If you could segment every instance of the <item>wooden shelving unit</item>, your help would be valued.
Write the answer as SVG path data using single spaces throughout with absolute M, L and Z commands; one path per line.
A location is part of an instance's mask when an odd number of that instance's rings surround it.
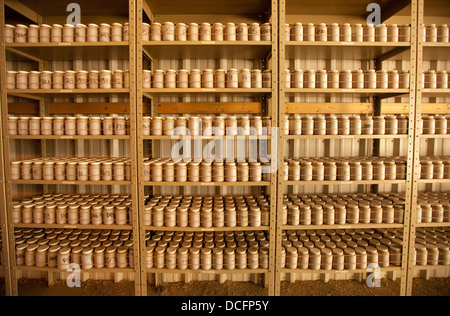
M 196 3 L 195 7 L 186 6 L 185 2 L 177 0 L 168 5 L 164 1 L 154 0 L 138 0 L 137 12 L 138 24 L 145 22 L 158 22 L 163 23 L 167 20 L 183 22 L 204 22 L 197 20 L 201 14 L 206 14 L 210 23 L 220 22 L 225 23 L 238 19 L 242 22 L 271 22 L 273 32 L 271 42 L 148 42 L 142 41 L 141 27 L 138 27 L 138 83 L 138 126 L 142 125 L 139 120 L 144 115 L 143 104 L 151 102 L 150 116 L 165 114 L 181 115 L 186 114 L 217 114 L 258 114 L 272 117 L 272 126 L 277 127 L 277 80 L 276 75 L 278 64 L 277 60 L 278 4 L 276 0 L 255 0 L 238 3 L 234 1 L 216 0 L 207 2 L 203 1 Z M 139 74 L 145 69 L 163 69 L 172 62 L 188 69 L 201 60 L 214 60 L 215 67 L 210 64 L 206 67 L 230 69 L 234 61 L 249 60 L 255 65 L 261 65 L 264 69 L 271 68 L 273 73 L 272 89 L 142 89 L 142 79 Z M 239 187 L 259 190 L 275 198 L 276 193 L 276 175 L 272 174 L 271 181 L 233 183 L 221 182 L 201 183 L 160 183 L 139 181 L 140 193 L 142 197 L 147 192 L 156 194 L 164 190 L 179 187 L 181 194 L 204 187 L 215 191 L 215 195 L 222 195 L 227 189 L 232 190 Z M 273 295 L 275 286 L 273 278 L 274 268 L 276 203 L 272 203 L 270 212 L 271 220 L 270 226 L 256 229 L 269 231 L 271 244 L 269 269 L 218 271 L 204 271 L 153 269 L 143 271 L 141 281 L 143 285 L 147 284 L 147 274 L 154 274 L 155 283 L 160 278 L 160 274 L 196 274 L 200 273 L 217 274 L 249 274 L 259 273 L 265 275 L 265 283 L 269 290 L 269 295 Z M 138 134 L 140 162 L 149 154 L 156 158 L 160 153 L 160 141 L 172 140 L 172 137 L 160 136 L 144 136 L 140 130 Z M 228 228 L 194 229 L 194 231 L 253 231 L 252 227 L 240 228 Z M 240 140 L 265 139 L 271 143 L 271 137 L 237 136 L 231 140 Z M 252 101 L 256 104 L 230 104 L 230 99 L 234 102 L 236 98 L 246 98 L 245 102 Z M 167 100 L 177 100 L 176 106 L 171 106 L 169 112 L 163 103 Z M 207 98 L 209 104 L 195 106 L 195 100 L 199 98 Z M 170 228 L 156 228 L 163 231 L 193 231 L 192 229 Z M 142 226 L 141 235 L 155 228 Z M 218 138 L 217 137 L 195 137 L 206 141 Z M 181 13 L 185 17 L 178 17 Z M 143 169 L 141 164 L 138 168 Z
M 322 271 L 281 269 L 281 235 L 284 230 L 300 230 L 335 229 L 340 225 L 300 226 L 291 227 L 281 224 L 281 208 L 283 204 L 283 195 L 287 193 L 305 192 L 312 186 L 323 186 L 327 192 L 347 184 L 358 188 L 359 192 L 378 191 L 382 185 L 392 185 L 398 190 L 402 187 L 406 187 L 406 203 L 404 224 L 383 225 L 369 224 L 345 225 L 350 228 L 372 229 L 387 228 L 404 229 L 404 242 L 402 267 L 387 270 L 402 272 L 402 283 L 401 294 L 406 295 L 406 271 L 408 254 L 410 215 L 412 189 L 413 155 L 415 116 L 415 78 L 416 30 L 416 0 L 402 2 L 388 1 L 382 4 L 384 22 L 410 5 L 410 14 L 413 36 L 411 42 L 403 43 L 366 43 L 344 42 L 299 42 L 287 41 L 285 36 L 280 36 L 279 109 L 280 126 L 284 126 L 285 114 L 370 114 L 374 116 L 385 114 L 409 114 L 409 126 L 408 135 L 397 135 L 393 137 L 387 135 L 303 136 L 281 135 L 279 165 L 283 163 L 286 156 L 286 148 L 292 154 L 301 152 L 298 148 L 299 144 L 312 144 L 319 146 L 318 141 L 323 141 L 324 150 L 318 152 L 333 157 L 338 153 L 333 151 L 336 142 L 347 141 L 359 147 L 359 154 L 373 156 L 381 156 L 381 143 L 392 142 L 396 147 L 408 143 L 407 180 L 379 181 L 283 181 L 283 174 L 279 172 L 277 234 L 277 270 L 275 283 L 279 286 L 281 282 L 283 273 L 291 281 L 298 279 L 295 274 L 309 275 L 316 273 L 334 274 L 340 271 Z M 335 69 L 346 61 L 360 62 L 368 69 L 381 70 L 384 61 L 395 61 L 400 64 L 402 60 L 410 61 L 410 89 L 302 89 L 286 88 L 286 69 L 295 64 L 296 69 L 314 69 L 316 63 L 321 65 L 320 60 L 327 60 L 324 64 Z M 280 28 L 283 35 L 285 25 L 298 22 L 307 23 L 366 23 L 361 18 L 365 13 L 365 4 L 355 1 L 351 1 L 341 6 L 326 6 L 323 1 L 310 2 L 306 1 L 280 0 Z M 392 99 L 409 96 L 409 102 L 400 104 L 387 103 Z M 363 271 L 347 271 L 354 274 Z M 276 291 L 276 295 L 280 295 L 280 287 Z
M 132 179 L 137 179 L 138 175 L 136 158 L 137 154 L 136 144 L 132 141 L 136 136 L 135 75 L 135 34 L 136 24 L 134 0 L 124 1 L 113 10 L 103 10 L 107 7 L 106 2 L 99 1 L 93 6 L 87 5 L 83 15 L 92 23 L 106 22 L 97 15 L 101 12 L 116 22 L 128 22 L 130 26 L 130 42 L 86 43 L 45 43 L 5 44 L 3 34 L 1 38 L 2 46 L 0 52 L 1 74 L 1 112 L 3 122 L 7 122 L 9 113 L 31 114 L 43 117 L 54 114 L 52 99 L 64 100 L 56 111 L 65 115 L 90 114 L 103 114 L 130 115 L 130 135 L 94 136 L 23 136 L 19 135 L 9 136 L 7 124 L 2 125 L 2 139 L 3 143 L 2 168 L 5 172 L 2 178 L 6 201 L 2 201 L 2 230 L 9 240 L 3 244 L 8 251 L 7 295 L 18 295 L 18 281 L 21 271 L 48 272 L 50 283 L 60 270 L 53 268 L 27 267 L 17 266 L 15 258 L 14 230 L 19 228 L 36 229 L 103 229 L 132 231 L 135 242 L 134 249 L 134 268 L 122 269 L 99 269 L 83 270 L 83 273 L 116 273 L 135 274 L 135 295 L 141 295 L 139 249 L 139 222 L 137 181 L 43 181 L 11 180 L 8 168 L 4 168 L 18 155 L 32 155 L 38 157 L 52 157 L 63 140 L 74 140 L 70 144 L 76 153 L 83 155 L 81 148 L 91 141 L 98 141 L 105 145 L 104 149 L 113 155 L 124 156 L 119 152 L 125 149 L 132 158 Z M 132 207 L 129 211 L 135 220 L 128 225 L 80 225 L 12 224 L 12 202 L 23 197 L 23 192 L 38 193 L 50 193 L 72 187 L 79 192 L 92 192 L 98 185 L 111 191 L 126 190 L 131 191 Z M 130 69 L 130 89 L 97 89 L 5 90 L 6 61 L 17 63 L 18 67 L 24 64 L 41 71 L 55 69 L 55 65 L 72 61 L 74 70 L 82 70 L 90 60 L 122 61 Z M 48 1 L 31 2 L 24 1 L 25 6 L 13 6 L 20 13 L 39 24 L 53 19 L 57 23 L 64 22 L 58 20 L 58 14 L 66 11 L 53 10 L 58 4 Z M 9 21 L 5 15 L 5 6 L 11 6 L 7 1 L 1 1 L 0 20 L 2 27 Z M 120 98 L 128 100 L 127 104 L 119 104 Z M 110 103 L 98 102 L 98 98 L 107 99 Z M 98 103 L 84 103 L 93 98 Z M 23 142 L 29 145 L 30 150 L 22 147 Z M 29 12 L 35 12 L 34 18 L 29 16 Z M 113 62 L 111 68 L 116 68 L 117 63 Z M 101 70 L 92 65 L 91 70 Z M 33 110 L 38 108 L 38 114 Z M 20 149 L 28 152 L 21 153 Z

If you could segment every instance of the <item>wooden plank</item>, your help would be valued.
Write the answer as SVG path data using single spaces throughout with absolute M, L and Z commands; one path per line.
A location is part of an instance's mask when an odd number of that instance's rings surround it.
M 207 114 L 216 114 L 220 113 L 229 114 L 261 114 L 262 110 L 262 104 L 258 102 L 240 102 L 234 103 L 230 102 L 226 103 L 221 103 L 217 102 L 213 103 L 191 103 L 177 102 L 173 103 L 159 102 L 158 105 L 158 113 L 163 114 L 196 114 L 200 113 Z
M 450 103 L 422 103 L 422 114 L 450 114 Z
M 41 16 L 30 8 L 19 1 L 15 0 L 4 0 L 4 4 L 22 15 L 36 23 L 38 23 L 41 18 Z
M 286 103 L 286 114 L 373 114 L 373 103 L 330 103 L 322 102 L 320 103 Z M 409 103 L 384 103 L 382 106 L 382 114 L 409 114 Z M 440 104 L 441 107 L 447 109 L 447 104 Z
M 130 114 L 130 103 L 123 103 L 49 103 L 49 115 L 56 114 Z M 9 114 L 28 114 L 39 115 L 39 103 L 9 103 L 8 110 Z
M 286 103 L 286 108 L 285 113 L 288 114 L 369 114 L 373 113 L 373 107 L 371 103 L 327 103 L 324 102 L 320 103 Z

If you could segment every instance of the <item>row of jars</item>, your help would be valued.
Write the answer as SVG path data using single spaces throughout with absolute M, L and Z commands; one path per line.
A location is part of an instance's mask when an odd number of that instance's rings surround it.
M 93 23 L 88 25 L 78 24 L 76 26 L 69 24 L 62 25 L 56 24 L 50 25 L 46 24 L 38 25 L 28 25 L 19 24 L 15 26 L 10 24 L 5 25 L 5 43 L 71 43 L 76 42 L 80 43 L 85 42 L 116 42 L 129 41 L 129 23 L 122 24 L 118 23 L 109 24 L 103 23 L 99 25 Z
M 422 25 L 422 38 L 424 42 L 433 42 L 448 43 L 450 40 L 450 35 L 449 28 L 447 24 L 438 25 L 434 24 L 429 24 L 431 25 Z
M 95 231 L 85 230 L 42 230 L 36 229 L 29 233 L 24 230 L 16 232 L 16 264 L 19 266 L 56 268 L 62 270 L 66 270 L 70 264 L 78 264 L 82 269 L 103 268 L 134 268 L 133 244 L 131 231 L 115 231 L 99 230 Z
M 352 25 L 348 23 L 342 24 L 340 25 L 336 23 L 329 24 L 321 23 L 317 24 L 309 23 L 304 24 L 299 22 L 291 25 L 286 23 L 285 30 L 285 41 L 303 41 L 334 42 L 410 42 L 411 38 L 411 25 L 400 25 L 395 24 L 389 25 L 381 24 L 375 27 L 374 25 L 370 24 L 365 25 L 359 24 Z
M 190 227 L 194 228 L 247 227 L 254 227 L 269 226 L 270 212 L 269 200 L 265 197 L 261 196 L 256 199 L 252 196 L 242 197 L 196 197 L 188 196 L 178 197 L 167 196 L 163 197 L 154 197 L 149 200 L 144 209 L 144 218 L 146 226 L 162 227 Z
M 284 163 L 283 170 L 284 181 L 354 181 L 391 180 L 406 180 L 406 160 L 399 157 L 391 158 L 371 157 L 352 157 L 350 158 L 286 158 Z
M 286 69 L 286 88 L 305 88 L 312 89 L 316 88 L 325 89 L 409 89 L 409 84 L 410 80 L 408 71 L 403 71 L 393 70 L 389 71 L 385 70 L 377 70 L 372 69 L 366 70 L 344 70 L 340 71 L 336 70 L 305 70 L 298 69 L 292 70 Z
M 419 179 L 427 179 L 429 180 L 434 179 L 438 180 L 439 179 L 450 179 L 450 157 L 421 157 L 419 166 L 421 171 L 419 175 Z
M 246 136 L 250 135 L 254 136 L 271 135 L 272 120 L 271 117 L 251 116 L 253 117 L 242 116 L 238 117 L 234 116 L 227 116 L 229 117 L 219 116 L 214 117 L 208 116 L 201 117 L 193 116 L 188 117 L 143 117 L 143 136 L 159 136 L 163 135 L 168 136 L 184 136 L 188 135 L 193 136 Z
M 58 194 L 52 195 L 48 194 L 43 196 L 36 196 L 12 203 L 12 219 L 14 224 L 33 224 L 84 225 L 125 225 L 131 223 L 131 216 L 132 198 L 128 195 L 122 196 L 100 195 L 83 197 L 79 194 Z
M 441 71 L 429 70 L 424 72 L 422 76 L 422 88 L 427 89 L 448 89 L 449 87 L 449 83 L 450 73 L 444 70 Z
M 420 123 L 420 128 L 421 134 L 428 135 L 435 135 L 433 134 L 441 135 L 450 134 L 450 123 L 449 125 L 450 116 L 436 115 L 427 115 L 422 117 Z
M 143 71 L 143 89 L 158 88 L 203 88 L 207 89 L 222 88 L 272 88 L 272 70 L 266 70 L 262 71 L 259 69 L 243 69 L 239 70 L 234 68 L 227 71 L 223 69 L 218 69 L 214 70 L 210 69 L 201 70 L 197 69 L 188 70 L 184 69 L 177 70 L 171 69 L 165 70 L 156 70 L 152 71 L 148 70 Z
M 10 116 L 8 120 L 8 128 L 10 136 L 17 135 L 40 135 L 73 136 L 77 135 L 81 136 L 116 135 L 129 135 L 129 118 L 124 116 L 110 117 L 89 117 L 85 116 L 71 117 L 12 117 Z
M 419 266 L 435 266 L 439 265 L 448 266 L 450 265 L 450 233 L 449 229 L 429 229 L 417 228 L 414 253 L 414 265 Z
M 184 161 L 176 162 L 169 158 L 157 158 L 144 161 L 144 182 L 199 182 L 203 183 L 218 182 L 243 182 L 241 183 L 251 182 L 270 181 L 271 171 L 270 163 L 239 161 L 209 161 L 209 160 L 185 162 Z
M 290 226 L 307 225 L 333 225 L 356 224 L 368 224 L 370 223 L 379 224 L 383 223 L 388 224 L 402 224 L 404 219 L 405 202 L 396 197 L 392 199 L 376 195 L 371 195 L 360 194 L 356 195 L 338 195 L 317 197 L 311 196 L 300 196 L 292 195 L 284 197 L 284 203 L 282 211 L 282 224 Z
M 269 265 L 269 248 L 270 244 L 265 232 L 258 231 L 256 232 L 249 231 L 245 232 L 195 232 L 156 232 L 147 243 L 146 264 L 148 268 L 180 270 L 212 270 L 259 269 L 268 269 Z
M 66 71 L 7 71 L 6 82 L 7 80 L 7 89 L 11 90 L 16 89 L 24 90 L 29 89 L 33 90 L 68 89 L 130 89 L 130 76 L 129 71 L 115 70 L 114 71 L 106 70 L 99 71 L 95 70 L 88 71 L 82 70 L 76 71 L 68 70 Z
M 243 23 L 236 24 L 231 22 L 224 25 L 221 23 L 215 23 L 212 25 L 206 22 L 201 24 L 193 23 L 188 24 L 167 22 L 163 24 L 155 22 L 151 25 L 143 23 L 143 41 L 200 41 L 204 42 L 215 41 L 271 41 L 272 37 L 271 35 L 272 31 L 271 24 L 267 23 L 261 25 L 258 23 L 253 23 L 249 24 Z
M 346 115 L 318 115 L 314 116 L 310 115 L 293 115 L 286 116 L 284 130 L 285 135 L 406 135 L 408 132 L 408 116 L 396 116 L 392 115 L 384 116 L 364 116 L 354 115 L 350 116 Z
M 131 181 L 131 163 L 129 158 L 87 158 L 65 157 L 55 157 L 47 158 L 43 157 L 29 160 L 11 162 L 10 170 L 11 180 L 43 180 L 50 181 L 54 180 L 59 181 Z
M 291 231 L 283 232 L 282 238 L 281 259 L 281 268 L 285 268 L 289 269 L 332 270 L 340 271 L 345 270 L 367 269 L 368 265 L 373 264 L 378 264 L 382 269 L 391 266 L 400 266 L 402 261 L 402 248 L 403 238 L 401 233 L 393 233 L 381 234 L 377 231 L 371 230 L 345 230 L 320 230 L 318 231 Z

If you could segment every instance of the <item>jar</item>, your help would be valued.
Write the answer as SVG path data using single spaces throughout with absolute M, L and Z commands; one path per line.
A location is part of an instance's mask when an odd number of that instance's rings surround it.
M 187 25 L 183 23 L 177 23 L 175 27 L 175 40 L 178 41 L 187 41 Z
M 315 25 L 312 23 L 308 23 L 304 25 L 303 25 L 302 29 L 303 41 L 315 41 L 315 33 L 316 33 L 315 29 Z M 294 27 L 293 31 L 295 40 L 297 40 L 300 35 L 301 23 L 298 23 L 294 25 Z
M 438 40 L 438 32 L 436 24 L 431 24 L 427 26 L 426 27 L 426 42 L 431 42 L 436 43 Z
M 203 23 L 200 25 L 199 32 L 199 40 L 202 41 L 211 41 L 212 39 L 212 31 L 211 24 L 207 23 Z
M 51 181 L 54 180 L 54 172 L 55 162 L 50 162 L 48 161 L 44 163 L 43 168 L 43 180 Z
M 196 23 L 190 23 L 188 27 L 188 41 L 199 41 L 199 25 Z
M 165 22 L 162 28 L 162 40 L 165 41 L 174 41 L 175 39 L 175 27 L 174 23 L 170 22 Z
M 201 82 L 202 88 L 214 88 L 214 74 L 213 70 L 209 69 L 204 69 L 201 76 Z
M 189 76 L 189 87 L 192 88 L 201 88 L 201 74 L 200 70 L 196 69 L 192 69 Z
M 401 25 L 399 28 L 399 42 L 410 42 L 411 40 L 411 26 L 408 24 L 404 25 Z
M 262 179 L 262 172 L 261 163 L 257 162 L 253 162 L 255 163 L 249 163 L 250 168 L 249 166 L 250 181 L 253 182 L 260 182 Z
M 250 41 L 261 41 L 261 27 L 259 23 L 253 23 L 249 25 L 248 34 L 249 32 L 248 39 Z
M 112 72 L 108 70 L 102 70 L 100 73 L 100 89 L 111 89 L 112 87 Z
M 100 73 L 99 71 L 91 70 L 89 73 L 88 77 L 89 83 L 88 85 L 89 89 L 99 89 L 100 85 Z
M 249 69 L 242 69 L 241 71 L 240 69 L 238 80 L 239 84 L 239 88 L 252 88 L 252 80 L 251 73 Z
M 88 24 L 87 31 L 87 42 L 98 42 L 99 38 L 99 26 L 95 24 L 91 23 L 92 24 Z
M 315 70 L 308 70 L 304 72 L 304 87 L 309 89 L 313 89 L 316 88 L 316 74 Z
M 36 90 L 40 88 L 40 77 L 41 73 L 37 71 L 30 71 L 28 78 L 28 89 L 35 90 Z
M 447 24 L 442 24 L 444 25 L 439 25 L 437 28 L 437 41 L 443 43 L 448 43 L 449 41 L 449 29 Z
M 169 69 L 165 72 L 164 77 L 164 88 L 172 89 L 177 87 L 176 78 L 176 70 L 170 69 Z
M 117 247 L 113 246 L 110 246 L 106 248 L 105 259 L 105 266 L 110 269 L 112 268 L 116 268 L 116 257 Z
M 429 70 L 424 72 L 424 77 L 423 75 L 424 81 L 424 88 L 427 89 L 436 89 L 437 87 L 437 76 L 436 71 L 432 70 Z
M 201 264 L 200 253 L 200 249 L 198 248 L 189 248 L 189 268 L 192 270 L 196 270 L 200 269 Z
M 228 41 L 236 41 L 236 25 L 233 23 L 227 23 L 225 27 L 225 40 Z
M 24 90 L 28 89 L 28 78 L 30 73 L 26 71 L 19 71 L 16 76 L 16 88 L 22 90 Z
M 448 75 L 447 71 L 439 71 L 435 74 L 437 74 L 437 88 L 440 89 L 446 89 L 449 87 L 448 82 Z
M 373 117 L 373 134 L 376 135 L 385 135 L 386 133 L 386 124 L 385 117 L 383 116 L 375 116 L 377 117 Z
M 346 23 L 344 24 L 342 24 L 340 28 L 340 38 L 341 42 L 351 42 L 352 40 L 352 28 L 350 24 Z
M 124 87 L 124 72 L 121 70 L 115 70 L 112 76 L 112 85 L 113 89 L 123 89 Z
M 110 38 L 112 42 L 122 42 L 123 40 L 123 25 L 119 23 L 113 23 L 111 27 L 110 34 Z M 101 38 L 101 33 L 100 36 Z
M 153 22 L 151 26 L 149 32 L 150 33 L 148 37 L 147 33 L 148 28 L 147 25 L 144 25 L 143 32 L 143 39 L 144 41 L 148 40 L 149 37 L 150 41 L 161 41 L 162 39 L 162 34 L 163 32 L 162 27 L 163 29 L 162 24 L 161 24 L 157 22 Z
M 396 117 L 397 116 L 391 115 L 385 117 L 385 134 L 390 135 L 397 135 L 398 133 L 398 121 Z
M 363 42 L 364 40 L 364 29 L 362 24 L 355 24 L 355 26 L 353 26 L 352 37 L 352 41 L 357 42 Z
M 271 41 L 272 39 L 272 28 L 270 23 L 264 23 L 261 27 L 261 40 L 264 41 Z
M 59 252 L 58 259 L 58 269 L 61 270 L 67 270 L 69 266 L 70 262 L 70 260 L 71 248 L 67 247 L 63 247 Z
M 26 43 L 27 41 L 27 36 L 29 27 L 25 25 L 21 24 L 17 24 L 19 25 L 16 25 L 14 33 L 14 42 L 17 43 Z
M 364 72 L 365 76 L 365 88 L 368 89 L 376 89 L 377 87 L 377 73 L 375 70 L 371 69 L 372 70 L 367 70 Z

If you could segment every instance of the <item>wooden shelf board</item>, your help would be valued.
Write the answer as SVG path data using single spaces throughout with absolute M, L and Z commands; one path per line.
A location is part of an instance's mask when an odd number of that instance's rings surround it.
M 129 42 L 87 42 L 85 43 L 21 43 L 7 44 L 6 48 L 9 56 L 8 60 L 17 60 L 17 57 L 24 58 L 31 56 L 37 59 L 42 60 L 56 61 L 73 60 L 120 60 L 129 59 Z
M 420 270 L 418 271 L 427 270 L 449 270 L 450 268 L 450 266 L 438 265 L 440 266 L 413 266 L 413 270 Z
M 338 229 L 370 229 L 368 228 L 376 229 L 387 228 L 385 229 L 396 228 L 403 228 L 404 224 L 378 224 L 370 223 L 368 224 L 360 224 L 328 225 L 294 225 L 296 226 L 284 225 L 282 226 L 282 230 L 317 230 Z
M 12 135 L 14 136 L 9 136 L 10 139 L 17 140 L 35 140 L 33 139 L 40 140 L 130 140 L 132 136 L 121 136 L 117 135 L 105 136 L 82 136 L 78 135 L 70 136 L 66 136 L 44 135 Z
M 420 135 L 420 138 L 425 139 L 445 139 L 450 138 L 450 134 L 443 135 L 439 134 L 438 136 L 438 134 L 430 135 L 426 134 L 428 135 L 421 134 L 423 135 Z
M 143 89 L 143 93 L 151 95 L 154 94 L 240 94 L 254 95 L 271 94 L 273 89 L 268 89 L 260 88 L 262 89 L 244 88 L 214 88 L 210 89 L 200 88 L 186 88 L 188 89 L 179 88 L 169 89 L 163 88 L 161 89 L 154 88 L 150 89 Z
M 350 274 L 361 273 L 367 273 L 367 269 L 344 270 L 325 270 L 319 269 L 321 270 L 301 269 L 288 269 L 285 268 L 281 269 L 282 274 L 283 273 L 305 273 L 332 274 L 345 274 L 352 273 Z M 388 272 L 401 271 L 401 267 L 389 267 L 385 268 L 380 268 L 380 272 Z
M 433 223 L 416 223 L 415 226 L 418 227 L 450 227 L 450 223 L 442 222 L 444 223 L 431 222 Z
M 125 268 L 94 268 L 92 269 L 81 269 L 80 272 L 83 273 L 135 273 L 135 269 Z M 60 272 L 71 273 L 64 270 L 61 270 L 57 268 L 41 267 L 40 267 L 15 266 L 17 270 L 28 271 L 49 272 Z
M 335 139 L 340 140 L 353 139 L 357 140 L 358 139 L 407 139 L 408 135 L 297 135 L 286 135 L 285 134 L 284 139 L 289 140 L 296 140 L 327 139 Z
M 450 97 L 450 89 L 423 89 L 422 92 L 422 96 L 425 97 Z
M 221 42 L 217 41 L 217 42 L 188 41 L 184 42 L 176 41 L 172 42 L 164 41 L 158 42 L 152 41 L 143 43 L 145 51 L 154 59 L 225 59 L 250 59 L 254 60 L 259 59 L 266 59 L 271 52 L 272 46 L 272 42 L 233 42 L 227 41 Z
M 270 140 L 272 136 L 267 136 L 261 135 L 263 136 L 191 136 L 189 137 L 193 140 L 210 140 L 221 139 L 225 140 L 229 139 L 234 140 Z M 162 141 L 167 140 L 174 140 L 174 141 L 183 139 L 188 136 L 143 136 L 144 141 L 145 140 L 158 140 Z
M 53 89 L 43 90 L 45 89 L 31 90 L 32 89 L 24 90 L 15 89 L 13 90 L 7 90 L 7 95 L 13 96 L 36 99 L 44 98 L 59 97 L 68 96 L 66 97 L 85 95 L 93 96 L 91 95 L 99 96 L 103 96 L 110 97 L 115 94 L 124 95 L 130 94 L 130 89 L 63 89 L 61 90 L 57 89 Z
M 249 227 L 219 227 L 205 228 L 201 227 L 197 228 L 187 227 L 163 227 L 147 226 L 146 225 L 145 230 L 150 231 L 166 231 L 199 232 L 212 232 L 235 231 L 269 231 L 269 227 L 267 226 L 253 227 L 247 226 Z
M 261 102 L 157 102 L 157 110 L 159 114 L 262 114 L 262 106 Z
M 152 273 L 175 274 L 225 274 L 229 275 L 234 274 L 265 274 L 269 272 L 268 269 L 242 269 L 224 270 L 226 269 L 220 270 L 203 270 L 201 269 L 197 270 L 185 269 L 187 270 L 171 269 L 161 269 L 153 268 L 145 270 L 148 273 Z
M 423 184 L 448 184 L 450 183 L 450 179 L 420 179 L 419 178 L 418 183 Z
M 283 181 L 284 186 L 285 185 L 292 186 L 297 186 L 318 185 L 368 185 L 383 184 L 387 185 L 392 184 L 406 184 L 406 180 L 364 180 L 362 181 Z
M 262 182 L 144 182 L 144 186 L 172 186 L 176 187 L 185 186 L 214 187 L 221 187 L 238 186 L 236 187 L 249 186 L 255 187 L 262 186 L 270 186 L 270 182 L 260 181 Z
M 27 185 L 25 184 L 32 185 L 98 185 L 119 186 L 129 186 L 133 183 L 130 181 L 58 181 L 54 180 L 50 181 L 42 180 L 12 180 L 11 183 L 14 184 Z
M 375 96 L 384 96 L 391 97 L 404 95 L 410 93 L 409 89 L 325 89 L 317 88 L 313 89 L 309 88 L 287 88 L 286 91 L 287 94 L 316 94 L 335 95 L 356 94 L 362 96 L 370 97 Z
M 46 228 L 53 229 L 91 229 L 98 230 L 96 229 L 105 230 L 132 230 L 134 226 L 130 225 L 84 225 L 76 224 L 78 225 L 62 224 L 14 224 L 14 227 L 19 228 L 41 228 L 48 229 Z

